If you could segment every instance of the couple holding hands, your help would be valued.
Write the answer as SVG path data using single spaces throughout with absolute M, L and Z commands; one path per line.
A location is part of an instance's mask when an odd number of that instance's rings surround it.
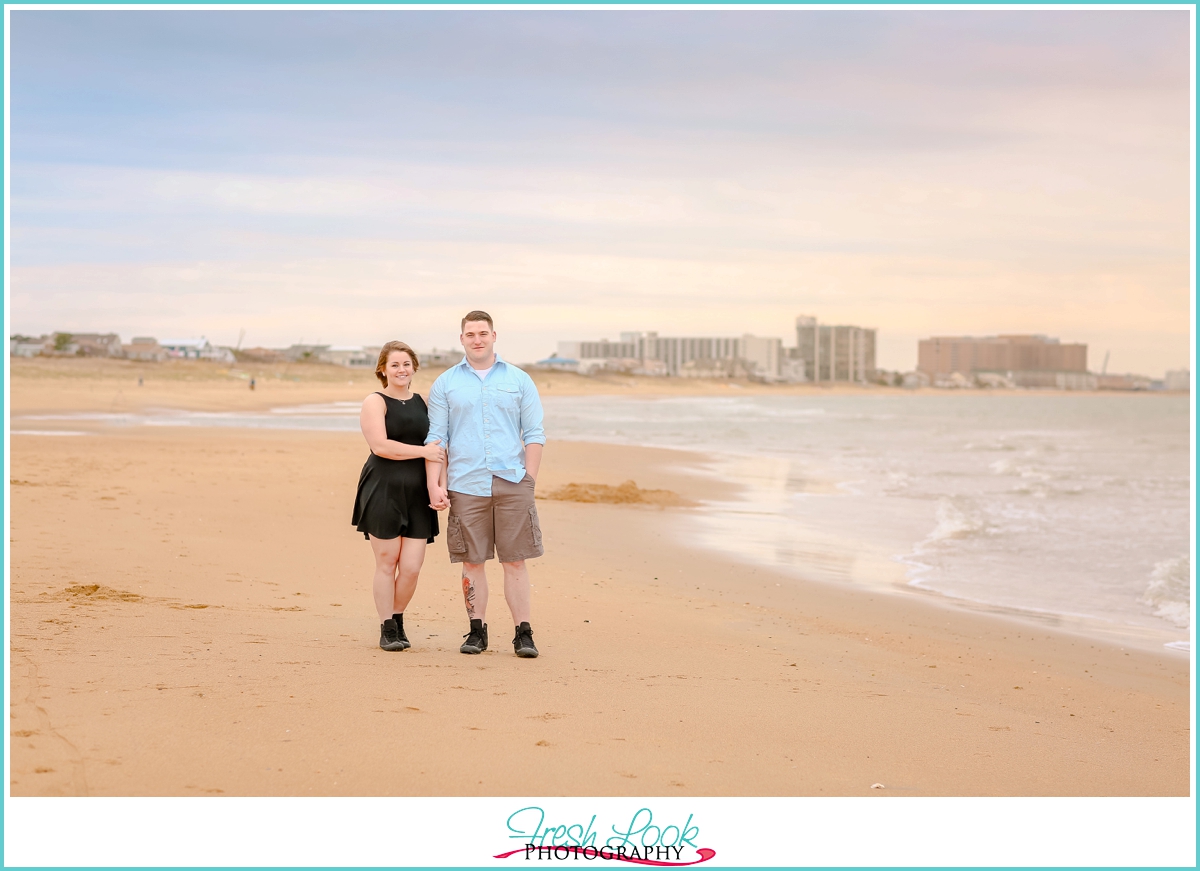
M 496 336 L 491 316 L 474 310 L 462 318 L 460 339 L 466 353 L 463 360 L 440 375 L 430 389 L 428 402 L 411 391 L 411 381 L 420 363 L 410 346 L 393 340 L 382 348 L 375 371 L 384 389 L 365 398 L 360 417 L 361 428 L 371 453 L 361 473 L 352 521 L 370 542 L 375 559 L 373 595 L 381 623 L 380 647 L 391 652 L 409 648 L 402 617 L 415 591 L 426 548 L 439 532 L 438 510 L 449 508 L 446 535 L 451 563 L 463 563 L 462 588 L 470 626 L 460 652 L 479 655 L 488 648 L 488 586 L 484 563 L 497 556 L 504 571 L 504 596 L 515 624 L 514 651 L 518 657 L 537 657 L 530 626 L 530 580 L 525 561 L 544 554 L 534 498 L 534 486 L 545 442 L 542 405 L 532 379 L 522 370 L 503 361 L 494 351 Z

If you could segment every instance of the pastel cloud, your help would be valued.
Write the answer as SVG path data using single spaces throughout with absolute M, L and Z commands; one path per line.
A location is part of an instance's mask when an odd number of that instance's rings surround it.
M 910 367 L 918 335 L 1032 329 L 1114 347 L 1114 364 L 1154 372 L 1185 363 L 1188 345 L 1188 30 L 1186 14 L 1164 12 L 1004 13 L 515 13 L 285 13 L 17 12 L 13 14 L 13 327 L 33 331 L 69 326 L 137 332 L 202 332 L 229 341 L 245 326 L 254 343 L 378 340 L 376 314 L 404 313 L 410 339 L 444 344 L 460 308 L 484 304 L 507 314 L 519 360 L 546 354 L 558 338 L 612 335 L 622 329 L 789 336 L 794 313 L 880 327 L 882 365 Z

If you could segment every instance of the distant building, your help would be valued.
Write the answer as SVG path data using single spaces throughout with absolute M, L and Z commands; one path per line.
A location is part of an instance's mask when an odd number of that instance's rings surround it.
M 1089 372 L 1054 372 L 1032 371 L 1014 371 L 1008 379 L 1017 387 L 1035 387 L 1053 388 L 1065 390 L 1084 390 L 1089 391 L 1098 389 L 1100 377 Z
M 679 376 L 687 364 L 697 361 L 734 360 L 741 356 L 740 341 L 735 338 L 713 337 L 661 337 L 655 332 L 647 332 L 636 339 L 640 352 L 636 356 L 640 359 L 662 360 L 669 375 Z M 693 363 L 692 369 L 707 366 L 706 362 Z
M 84 356 L 117 357 L 122 356 L 122 346 L 119 336 L 114 333 L 103 334 L 95 333 L 71 333 L 71 341 L 77 348 L 76 353 Z
M 784 356 L 780 338 L 760 337 L 746 334 L 741 337 L 739 358 L 746 364 L 749 377 L 758 377 L 773 380 L 781 377 L 781 363 Z
M 1087 371 L 1087 344 L 1063 344 L 1058 339 L 1040 335 L 999 335 L 983 337 L 937 337 L 920 340 L 918 347 L 918 370 L 928 376 L 935 386 L 949 382 L 955 373 L 975 382 L 983 374 L 999 376 L 1014 386 L 1089 390 L 1097 388 L 1097 377 Z
M 211 351 L 213 347 L 205 337 L 193 339 L 169 339 L 159 343 L 170 358 L 199 359 L 202 353 Z
M 1165 390 L 1182 391 L 1190 391 L 1190 370 L 1186 369 L 1176 370 L 1167 371 L 1163 380 L 1163 386 Z
M 537 361 L 534 365 L 535 368 L 555 371 L 563 371 L 578 372 L 580 361 L 576 359 L 565 357 L 561 357 L 556 353 L 552 353 L 550 357 Z
M 10 336 L 10 356 L 21 357 L 34 357 L 53 350 L 53 338 L 45 335 L 37 337 L 31 337 L 17 334 Z
M 238 356 L 243 359 L 254 362 L 261 363 L 276 363 L 286 361 L 286 356 L 282 350 L 260 347 L 238 350 Z
M 1134 374 L 1103 374 L 1095 377 L 1097 381 L 1097 388 L 1101 390 L 1134 391 L 1150 390 L 1153 385 L 1153 380 L 1147 376 Z
M 320 356 L 330 349 L 331 345 L 309 344 L 294 344 L 285 349 L 283 353 L 288 361 L 295 362 L 316 362 L 320 361 Z
M 556 356 L 566 358 L 573 358 L 581 361 L 587 359 L 601 360 L 612 359 L 641 359 L 639 346 L 636 340 L 631 341 L 611 342 L 607 339 L 596 341 L 559 341 Z
M 698 378 L 720 379 L 745 377 L 750 377 L 752 370 L 746 365 L 745 361 L 737 357 L 715 358 L 699 357 L 689 360 L 680 367 L 676 376 L 686 378 Z
M 736 371 L 774 380 L 778 378 L 783 354 L 780 340 L 745 335 L 740 338 L 724 337 L 660 337 L 657 332 L 627 332 L 621 334 L 620 341 L 564 341 L 559 343 L 557 353 L 559 357 L 580 360 L 581 371 L 603 368 L 642 374 L 700 377 L 729 377 L 730 372 Z
M 805 361 L 789 354 L 794 349 L 785 349 L 780 362 L 779 376 L 782 381 L 793 383 L 801 383 L 809 380 Z
M 119 336 L 114 333 L 105 334 L 93 333 L 71 333 L 60 331 L 51 335 L 45 345 L 42 352 L 48 355 L 61 356 L 118 357 L 123 353 Z
M 803 362 L 807 380 L 817 383 L 826 382 L 845 382 L 866 383 L 873 380 L 876 367 L 876 329 L 846 325 L 822 325 L 812 316 L 803 315 L 797 317 L 795 322 L 797 346 L 789 351 L 789 357 Z
M 428 352 L 419 354 L 422 365 L 450 367 L 460 362 L 464 356 L 464 352 L 461 348 L 455 349 L 441 350 L 434 348 Z
M 204 336 L 197 338 L 164 340 L 159 343 L 168 358 L 177 359 L 191 359 L 229 363 L 235 362 L 235 357 L 230 349 L 213 346 Z
M 317 353 L 316 359 L 322 362 L 353 368 L 372 368 L 377 364 L 378 349 L 365 349 L 361 346 L 330 346 Z
M 123 354 L 127 359 L 143 361 L 160 361 L 166 359 L 168 352 L 152 337 L 134 337 L 129 344 L 122 346 Z

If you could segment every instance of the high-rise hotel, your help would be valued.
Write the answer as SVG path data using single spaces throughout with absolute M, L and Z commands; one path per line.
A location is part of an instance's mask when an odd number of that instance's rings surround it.
M 796 318 L 797 348 L 785 348 L 779 338 L 744 335 L 737 337 L 663 337 L 654 332 L 621 332 L 620 341 L 564 341 L 559 343 L 558 357 L 578 361 L 623 361 L 630 370 L 639 367 L 648 370 L 653 363 L 661 373 L 674 376 L 695 375 L 703 376 L 739 370 L 771 380 L 827 382 L 868 382 L 875 374 L 875 330 L 852 326 L 820 325 L 811 315 Z
M 744 335 L 740 337 L 662 337 L 656 332 L 623 332 L 619 341 L 565 341 L 559 343 L 558 355 L 579 360 L 621 360 L 644 365 L 651 362 L 658 363 L 663 373 L 674 376 L 705 373 L 719 370 L 718 362 L 742 361 L 748 370 L 769 378 L 779 377 L 782 354 L 781 339 Z
M 918 370 L 935 382 L 956 373 L 962 376 L 1001 375 L 1017 387 L 1057 387 L 1061 389 L 1095 389 L 1097 381 L 1087 370 L 1087 345 L 1082 343 L 1061 343 L 1059 339 L 1042 335 L 1023 334 L 976 337 L 961 336 L 937 337 L 920 340 L 918 346 Z
M 846 325 L 822 325 L 812 316 L 802 315 L 796 318 L 796 347 L 788 350 L 789 357 L 803 362 L 806 380 L 813 382 L 866 382 L 874 376 L 876 368 L 876 329 Z

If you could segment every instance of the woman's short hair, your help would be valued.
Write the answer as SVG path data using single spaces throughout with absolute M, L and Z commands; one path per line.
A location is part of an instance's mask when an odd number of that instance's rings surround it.
M 385 388 L 388 383 L 387 376 L 383 373 L 389 357 L 392 352 L 401 351 L 407 353 L 412 361 L 414 372 L 420 368 L 419 360 L 415 351 L 406 343 L 399 341 L 390 341 L 382 346 L 374 372 Z

